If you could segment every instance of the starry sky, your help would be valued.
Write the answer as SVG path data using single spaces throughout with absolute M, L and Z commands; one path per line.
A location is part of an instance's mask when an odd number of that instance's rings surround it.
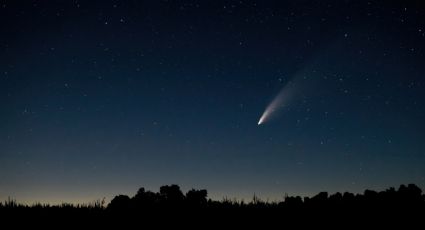
M 0 7 L 0 201 L 12 197 L 22 202 L 86 202 L 105 197 L 109 199 L 118 194 L 133 195 L 140 186 L 155 191 L 164 184 L 179 184 L 184 191 L 193 188 L 206 188 L 213 199 L 220 199 L 224 196 L 250 200 L 254 194 L 265 199 L 282 199 L 284 195 L 313 195 L 320 191 L 361 192 L 367 188 L 379 190 L 405 183 L 414 183 L 425 188 L 425 6 L 419 1 L 309 1 L 305 0 L 259 1 L 130 1 L 2 0 Z M 287 84 L 292 84 L 291 97 L 273 118 L 261 125 L 257 124 L 266 107 Z

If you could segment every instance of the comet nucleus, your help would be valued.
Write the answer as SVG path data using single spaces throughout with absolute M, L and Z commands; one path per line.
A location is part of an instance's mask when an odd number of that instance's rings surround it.
M 292 97 L 294 89 L 294 83 L 292 82 L 288 82 L 282 89 L 269 104 L 266 108 L 259 120 L 257 125 L 260 125 L 268 121 L 272 118 L 283 108 L 288 104 L 290 98 Z

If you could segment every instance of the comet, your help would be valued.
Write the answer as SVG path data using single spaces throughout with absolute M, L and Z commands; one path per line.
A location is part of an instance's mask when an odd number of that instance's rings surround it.
M 294 83 L 292 82 L 288 82 L 280 91 L 268 105 L 265 109 L 258 122 L 257 125 L 261 125 L 273 118 L 279 111 L 287 105 L 290 100 L 290 98 L 292 98 L 294 90 Z

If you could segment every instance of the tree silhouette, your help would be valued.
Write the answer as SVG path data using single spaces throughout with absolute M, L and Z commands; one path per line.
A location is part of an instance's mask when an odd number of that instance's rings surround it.
M 160 203 L 161 202 L 161 198 L 160 194 L 149 191 L 145 191 L 144 187 L 140 188 L 136 194 L 132 199 L 133 203 L 134 201 L 134 206 L 139 209 L 148 209 L 157 207 Z
M 117 195 L 119 196 L 115 196 L 111 201 L 108 206 L 108 208 L 113 209 L 119 210 L 126 209 L 130 208 L 131 206 L 131 201 L 129 197 L 130 196 L 124 195 Z
M 189 206 L 194 207 L 202 207 L 206 205 L 207 203 L 207 190 L 203 189 L 204 190 L 198 190 L 192 189 L 186 193 L 186 201 Z
M 162 200 L 162 204 L 164 204 L 167 206 L 175 206 L 182 205 L 183 201 L 184 201 L 185 197 L 180 188 L 178 185 L 169 185 L 171 186 L 166 185 L 160 187 L 160 195 Z

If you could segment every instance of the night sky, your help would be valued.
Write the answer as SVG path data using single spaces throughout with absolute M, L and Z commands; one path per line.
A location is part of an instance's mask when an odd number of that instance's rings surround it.
M 133 195 L 140 186 L 155 191 L 164 184 L 179 184 L 184 192 L 192 188 L 206 188 L 213 199 L 228 197 L 250 200 L 254 194 L 265 199 L 282 199 L 284 195 L 313 195 L 321 191 L 338 192 L 361 192 L 367 188 L 379 190 L 409 182 L 425 188 L 425 6 L 419 1 L 229 1 L 30 1 L 2 0 L 0 7 L 0 201 L 12 197 L 21 202 L 86 202 L 105 197 L 109 199 L 118 194 Z M 277 95 L 283 95 L 283 101 L 268 122 L 257 125 L 266 108 Z

